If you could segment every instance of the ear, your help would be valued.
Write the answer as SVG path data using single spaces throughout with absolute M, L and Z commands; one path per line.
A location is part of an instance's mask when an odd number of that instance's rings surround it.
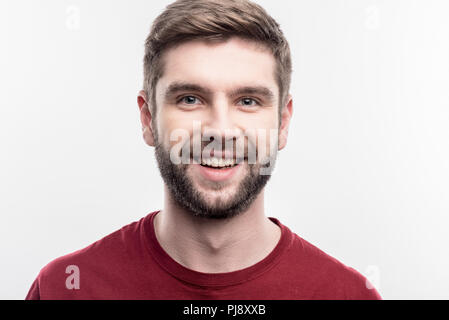
M 138 106 L 140 111 L 140 115 L 143 133 L 143 137 L 145 142 L 150 146 L 155 146 L 152 125 L 152 116 L 149 108 L 148 99 L 146 95 L 145 91 L 141 90 L 138 95 L 137 100 Z
M 287 101 L 281 113 L 281 122 L 279 132 L 279 138 L 278 149 L 281 150 L 286 146 L 290 121 L 292 116 L 293 110 L 292 96 L 289 94 L 287 98 Z

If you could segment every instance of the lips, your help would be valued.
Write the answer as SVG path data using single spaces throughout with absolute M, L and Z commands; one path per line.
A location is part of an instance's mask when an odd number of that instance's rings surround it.
M 204 166 L 216 168 L 222 168 L 231 167 L 235 165 L 236 165 L 236 160 L 232 159 L 233 158 L 227 159 L 220 158 L 214 157 L 210 158 L 203 158 L 201 161 L 201 165 Z
M 213 167 L 229 167 L 233 166 L 242 162 L 247 159 L 244 157 L 238 157 L 232 154 L 218 154 L 220 155 L 215 154 L 214 156 L 200 157 L 191 157 L 192 163 L 200 164 L 204 166 Z
M 198 171 L 201 177 L 207 180 L 217 182 L 229 180 L 236 175 L 238 171 L 242 169 L 242 164 L 234 164 L 233 166 L 225 167 L 210 167 L 206 165 L 202 165 L 195 162 L 192 166 Z
M 192 159 L 194 168 L 199 174 L 203 178 L 207 180 L 214 181 L 222 181 L 230 179 L 239 171 L 242 163 L 245 159 L 245 156 L 241 157 L 234 153 L 236 152 L 231 150 L 218 151 L 213 149 L 205 152 L 203 151 L 200 155 L 200 157 L 193 157 Z

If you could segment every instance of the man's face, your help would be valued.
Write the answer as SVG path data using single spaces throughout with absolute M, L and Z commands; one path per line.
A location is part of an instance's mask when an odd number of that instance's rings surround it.
M 197 216 L 209 218 L 227 218 L 242 212 L 248 208 L 263 188 L 270 177 L 278 149 L 279 91 L 275 78 L 275 60 L 270 51 L 254 43 L 237 38 L 232 38 L 225 42 L 211 44 L 201 41 L 190 41 L 164 52 L 164 71 L 156 86 L 156 113 L 153 117 L 152 126 L 156 156 L 161 174 L 174 200 L 182 207 Z M 173 161 L 175 155 L 181 155 L 182 163 Z M 230 160 L 220 163 L 219 158 Z M 213 145 L 213 153 L 208 152 Z M 275 132 L 275 139 L 271 138 Z

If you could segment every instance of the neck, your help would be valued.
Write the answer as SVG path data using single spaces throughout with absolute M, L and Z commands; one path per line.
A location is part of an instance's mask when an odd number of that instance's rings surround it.
M 161 246 L 175 261 L 192 270 L 207 273 L 219 273 L 236 271 L 250 266 L 265 258 L 276 246 L 280 238 L 280 228 L 264 215 L 264 195 L 263 190 L 247 210 L 229 219 L 209 219 L 196 217 L 191 213 L 180 207 L 173 201 L 167 188 L 165 186 L 165 195 L 164 208 L 156 215 L 154 223 L 156 236 Z

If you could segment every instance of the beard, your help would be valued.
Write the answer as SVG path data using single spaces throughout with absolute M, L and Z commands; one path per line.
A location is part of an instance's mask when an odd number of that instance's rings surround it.
M 277 150 L 266 164 L 242 162 L 240 165 L 247 165 L 248 169 L 244 177 L 240 182 L 234 194 L 229 194 L 227 199 L 217 198 L 212 203 L 208 202 L 205 196 L 195 188 L 194 183 L 187 173 L 190 164 L 174 164 L 170 158 L 170 154 L 158 140 L 156 131 L 155 134 L 155 155 L 162 178 L 166 185 L 175 203 L 181 208 L 195 216 L 210 219 L 227 219 L 235 216 L 247 210 L 265 186 L 271 176 L 274 166 L 277 154 Z M 216 191 L 221 189 L 220 183 L 216 183 L 210 187 Z M 268 168 L 269 174 L 260 174 L 261 168 Z

